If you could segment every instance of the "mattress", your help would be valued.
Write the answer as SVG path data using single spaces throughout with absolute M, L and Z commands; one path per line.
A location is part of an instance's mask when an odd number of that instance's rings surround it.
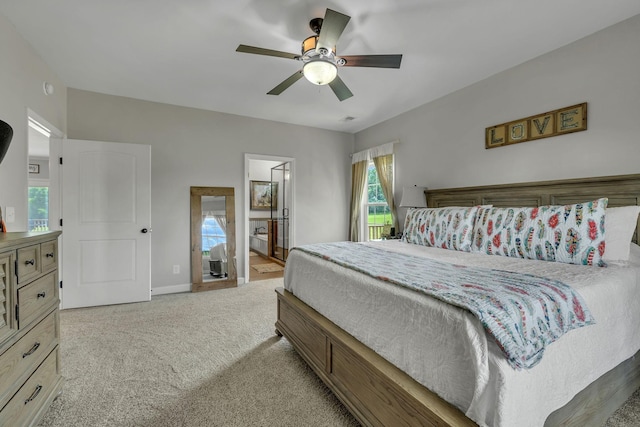
M 558 280 L 570 285 L 580 293 L 596 320 L 596 324 L 571 331 L 549 346 L 539 364 L 528 370 L 514 370 L 507 362 L 503 354 L 475 317 L 466 310 L 452 306 L 411 290 L 384 282 L 300 251 L 290 251 L 285 273 L 285 287 L 300 299 L 419 382 L 454 405 L 481 426 L 542 426 L 548 415 L 571 400 L 576 394 L 603 374 L 635 354 L 640 348 L 640 248 L 633 244 L 629 263 L 602 268 L 509 258 L 425 247 L 397 241 L 360 243 L 389 250 L 453 263 L 534 274 Z

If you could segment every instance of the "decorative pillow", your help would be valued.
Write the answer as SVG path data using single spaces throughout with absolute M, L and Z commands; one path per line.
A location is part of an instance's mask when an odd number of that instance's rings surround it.
M 606 240 L 606 249 L 603 258 L 606 262 L 624 262 L 629 260 L 630 245 L 632 237 L 637 225 L 638 216 L 640 212 L 640 206 L 630 206 L 607 208 L 605 220 Z
M 409 209 L 405 219 L 403 241 L 419 245 L 464 251 L 470 251 L 473 227 L 479 206 L 472 207 L 452 207 Z
M 533 208 L 502 208 L 480 209 L 473 233 L 472 251 L 505 256 L 576 264 L 604 266 L 603 255 L 605 251 L 605 213 L 608 199 L 603 198 L 590 202 L 561 206 L 544 206 Z

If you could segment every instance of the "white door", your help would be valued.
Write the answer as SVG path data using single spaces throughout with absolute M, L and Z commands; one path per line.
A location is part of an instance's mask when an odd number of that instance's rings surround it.
M 63 248 L 62 259 L 63 267 L 62 308 L 69 308 L 146 301 L 151 299 L 150 272 L 150 238 L 151 222 L 150 159 L 151 147 L 147 145 L 75 140 L 67 140 L 63 142 L 62 188 Z

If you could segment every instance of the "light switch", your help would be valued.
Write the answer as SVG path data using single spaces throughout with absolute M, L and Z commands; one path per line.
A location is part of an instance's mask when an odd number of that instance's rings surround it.
M 13 207 L 6 207 L 6 223 L 11 223 L 15 222 L 15 208 Z

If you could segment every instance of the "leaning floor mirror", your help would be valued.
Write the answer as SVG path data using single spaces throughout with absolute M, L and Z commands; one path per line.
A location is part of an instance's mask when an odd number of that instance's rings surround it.
M 235 233 L 235 199 L 233 187 L 190 187 L 191 218 L 191 252 L 192 274 L 192 292 L 211 290 L 233 287 L 237 286 L 236 252 Z

